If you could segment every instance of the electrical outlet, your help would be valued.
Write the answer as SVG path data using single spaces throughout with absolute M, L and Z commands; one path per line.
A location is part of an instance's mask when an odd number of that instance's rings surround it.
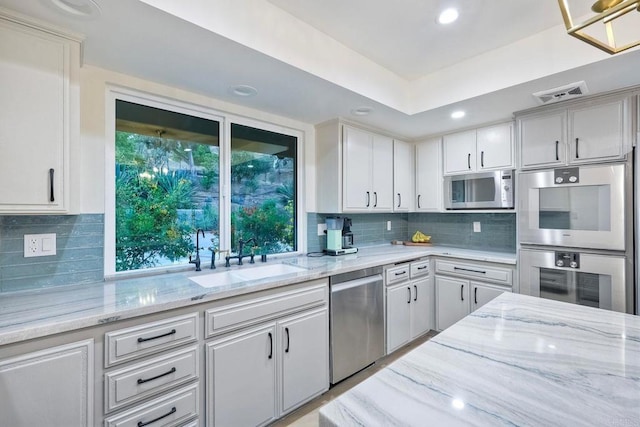
M 35 257 L 56 255 L 56 233 L 51 233 L 47 234 L 24 234 L 24 257 Z
M 323 224 L 317 224 L 317 234 L 318 236 L 322 236 L 326 234 L 327 227 L 326 223 L 321 223 Z
M 387 231 L 391 231 L 391 221 L 387 221 L 386 227 Z
M 477 233 L 481 232 L 481 223 L 479 222 L 473 222 L 473 231 Z

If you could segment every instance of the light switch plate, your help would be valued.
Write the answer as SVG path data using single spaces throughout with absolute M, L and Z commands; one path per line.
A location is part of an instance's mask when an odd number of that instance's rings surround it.
M 56 233 L 50 233 L 46 234 L 24 234 L 24 257 L 35 257 L 56 255 Z
M 386 227 L 387 231 L 391 231 L 391 221 L 387 221 Z
M 481 223 L 479 222 L 473 222 L 473 231 L 476 232 L 481 232 Z

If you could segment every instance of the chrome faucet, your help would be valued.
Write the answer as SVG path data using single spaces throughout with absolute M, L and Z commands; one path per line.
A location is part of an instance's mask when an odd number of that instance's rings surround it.
M 195 271 L 201 271 L 201 262 L 199 254 L 200 245 L 199 244 L 199 236 L 201 233 L 204 239 L 205 235 L 203 229 L 197 229 L 196 234 L 196 255 L 195 259 L 192 259 L 191 255 L 189 255 L 189 263 L 191 263 L 195 265 Z
M 238 241 L 238 254 L 235 256 L 231 256 L 227 255 L 225 258 L 226 264 L 225 262 L 225 267 L 230 267 L 230 260 L 238 258 L 238 265 L 243 265 L 242 260 L 246 255 L 243 254 L 243 250 L 245 245 L 252 242 L 255 246 L 256 242 L 255 238 L 251 238 L 245 241 L 241 237 Z M 255 263 L 254 258 L 255 254 L 253 252 L 249 255 L 250 257 L 250 262 L 251 264 Z

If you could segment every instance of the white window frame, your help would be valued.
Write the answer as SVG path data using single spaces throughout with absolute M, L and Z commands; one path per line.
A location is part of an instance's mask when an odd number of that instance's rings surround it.
M 115 272 L 115 151 L 116 117 L 115 106 L 117 100 L 121 100 L 216 121 L 220 124 L 219 146 L 220 176 L 219 192 L 220 210 L 219 214 L 220 250 L 230 249 L 231 241 L 230 219 L 231 215 L 231 175 L 231 124 L 237 124 L 279 133 L 297 138 L 296 157 L 296 251 L 270 255 L 276 258 L 299 255 L 306 252 L 306 227 L 304 155 L 304 131 L 227 112 L 223 112 L 207 107 L 115 85 L 107 85 L 105 100 L 105 176 L 104 269 L 105 279 L 109 279 L 130 276 L 172 272 L 193 269 L 192 265 L 163 266 L 130 271 Z

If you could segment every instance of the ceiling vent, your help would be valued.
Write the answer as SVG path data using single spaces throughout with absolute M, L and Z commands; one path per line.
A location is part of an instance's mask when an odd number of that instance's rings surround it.
M 586 95 L 588 91 L 585 81 L 580 81 L 563 86 L 539 92 L 533 93 L 533 96 L 538 100 L 540 104 L 548 104 L 580 97 Z

